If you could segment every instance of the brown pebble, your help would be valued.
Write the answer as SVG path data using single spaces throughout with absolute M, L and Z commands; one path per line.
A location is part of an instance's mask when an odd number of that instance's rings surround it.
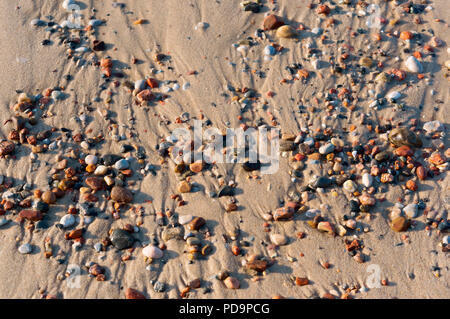
M 111 191 L 111 199 L 119 203 L 130 203 L 133 199 L 133 194 L 128 190 L 122 187 L 118 186 L 114 186 Z
M 390 224 L 391 229 L 395 231 L 396 232 L 401 232 L 405 231 L 409 228 L 410 222 L 405 217 L 401 216 L 399 216 L 392 220 Z
M 296 277 L 295 280 L 295 284 L 298 286 L 304 286 L 309 284 L 309 280 L 306 278 L 300 277 Z
M 125 298 L 128 299 L 146 299 L 145 295 L 144 295 L 136 290 L 132 288 L 127 288 L 125 292 Z
M 223 281 L 225 285 L 228 289 L 239 289 L 240 285 L 239 280 L 233 277 L 229 276 Z
M 42 220 L 43 216 L 42 212 L 34 210 L 22 210 L 19 214 L 19 216 L 28 220 L 33 221 L 37 221 Z
M 200 217 L 195 217 L 190 223 L 189 221 L 188 228 L 191 230 L 196 230 L 196 231 L 200 229 L 206 222 L 204 218 Z
M 43 201 L 48 204 L 52 204 L 56 202 L 56 196 L 52 191 L 48 190 L 44 192 L 41 197 L 42 201 Z
M 279 27 L 284 25 L 282 18 L 272 14 L 270 14 L 264 18 L 263 25 L 264 30 L 274 30 L 279 28 Z

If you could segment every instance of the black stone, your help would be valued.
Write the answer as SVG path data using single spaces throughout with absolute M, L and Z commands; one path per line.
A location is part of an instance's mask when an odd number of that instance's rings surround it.
M 227 196 L 233 196 L 234 194 L 234 188 L 230 187 L 232 186 L 224 185 L 219 190 L 217 194 L 218 197 Z
M 112 243 L 117 249 L 121 250 L 129 248 L 133 245 L 134 239 L 130 233 L 124 230 L 120 229 L 115 229 L 117 230 L 114 230 L 110 238 Z

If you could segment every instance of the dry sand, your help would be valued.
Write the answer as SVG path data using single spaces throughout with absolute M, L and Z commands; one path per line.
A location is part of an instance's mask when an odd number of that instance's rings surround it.
M 93 17 L 107 21 L 88 37 L 103 40 L 108 50 L 95 53 L 100 58 L 108 55 L 113 59 L 115 71 L 121 69 L 127 78 L 116 80 L 133 82 L 150 76 L 151 67 L 164 71 L 152 76 L 161 81 L 170 80 L 191 84 L 190 88 L 170 92 L 164 104 L 155 103 L 147 107 L 136 105 L 133 97 L 123 84 L 116 88 L 102 79 L 100 69 L 91 65 L 81 67 L 68 57 L 67 46 L 58 44 L 58 32 L 50 36 L 52 44 L 44 46 L 40 43 L 49 36 L 44 27 L 31 27 L 30 20 L 37 18 L 47 21 L 51 15 L 58 24 L 68 16 L 60 1 L 1 1 L 0 6 L 0 40 L 1 124 L 12 117 L 18 89 L 32 96 L 52 87 L 65 86 L 66 99 L 49 103 L 40 114 L 50 111 L 53 115 L 39 120 L 32 132 L 52 127 L 69 129 L 85 133 L 88 138 L 103 134 L 106 140 L 85 153 L 96 154 L 119 153 L 121 143 L 136 144 L 146 148 L 147 162 L 157 166 L 156 174 L 141 175 L 138 162 L 132 162 L 134 184 L 127 187 L 136 192 L 132 205 L 144 206 L 143 224 L 136 236 L 142 243 L 154 236 L 160 238 L 163 227 L 157 225 L 155 213 L 171 209 L 179 215 L 190 214 L 204 218 L 211 233 L 212 254 L 191 264 L 183 252 L 186 248 L 184 240 L 169 240 L 162 262 L 158 260 L 147 270 L 139 241 L 130 260 L 123 262 L 120 258 L 123 253 L 110 246 L 106 252 L 97 253 L 92 246 L 106 237 L 109 229 L 136 223 L 136 217 L 124 209 L 119 220 L 111 218 L 111 205 L 102 196 L 97 206 L 103 211 L 86 229 L 84 245 L 77 252 L 55 225 L 65 213 L 73 195 L 67 195 L 52 206 L 46 217 L 50 228 L 32 232 L 16 221 L 17 207 L 4 216 L 12 222 L 0 228 L 0 298 L 41 298 L 42 292 L 62 298 L 124 298 L 126 288 L 134 288 L 151 298 L 176 298 L 192 279 L 202 278 L 202 287 L 191 291 L 188 298 L 271 298 L 276 295 L 294 298 L 323 297 L 327 292 L 339 298 L 350 288 L 367 286 L 369 264 L 379 265 L 382 279 L 388 279 L 389 285 L 361 291 L 352 290 L 350 296 L 356 298 L 450 298 L 448 256 L 439 245 L 444 235 L 435 229 L 425 230 L 426 216 L 415 218 L 415 226 L 404 233 L 393 233 L 388 224 L 388 209 L 402 197 L 407 204 L 419 199 L 428 199 L 427 209 L 436 211 L 439 217 L 446 219 L 449 206 L 449 179 L 446 172 L 420 182 L 418 191 L 406 195 L 402 182 L 389 186 L 384 194 L 386 201 L 377 203 L 371 211 L 372 218 L 358 221 L 359 232 L 348 231 L 347 237 L 358 236 L 364 243 L 365 264 L 356 262 L 345 250 L 344 237 L 322 234 L 306 225 L 307 216 L 297 213 L 292 221 L 272 222 L 271 232 L 289 236 L 289 243 L 278 249 L 275 263 L 257 283 L 241 269 L 242 256 L 234 256 L 221 237 L 235 227 L 240 229 L 240 239 L 251 243 L 245 252 L 269 256 L 269 251 L 261 242 L 268 242 L 268 233 L 264 232 L 262 214 L 276 209 L 292 184 L 288 159 L 281 157 L 279 172 L 253 180 L 236 164 L 222 164 L 217 166 L 227 182 L 234 179 L 240 191 L 236 197 L 240 210 L 226 214 L 227 197 L 211 198 L 207 194 L 218 187 L 218 180 L 208 171 L 191 177 L 200 190 L 182 195 L 187 205 L 180 207 L 170 196 L 176 193 L 178 183 L 172 159 L 161 165 L 155 146 L 177 126 L 174 120 L 184 112 L 198 118 L 201 112 L 217 128 L 239 127 L 240 106 L 230 102 L 231 92 L 226 90 L 227 84 L 255 89 L 262 96 L 243 115 L 246 125 L 255 126 L 260 117 L 270 124 L 267 111 L 273 112 L 282 132 L 297 134 L 301 128 L 308 128 L 313 132 L 324 124 L 338 132 L 355 124 L 358 138 L 366 145 L 369 136 L 366 126 L 359 123 L 360 114 L 365 113 L 375 124 L 386 124 L 389 117 L 396 124 L 418 118 L 420 129 L 425 121 L 438 120 L 449 128 L 449 89 L 444 62 L 450 58 L 447 52 L 449 9 L 445 0 L 427 1 L 434 9 L 419 15 L 405 14 L 391 1 L 378 1 L 387 20 L 400 19 L 396 26 L 385 25 L 384 30 L 417 31 L 423 35 L 422 45 L 412 45 L 423 52 L 423 45 L 430 39 L 429 28 L 446 44 L 435 50 L 436 58 L 423 54 L 425 80 L 418 80 L 415 74 L 408 74 L 406 81 L 389 84 L 387 90 L 396 89 L 404 95 L 405 110 L 401 112 L 388 104 L 378 110 L 369 109 L 368 90 L 376 87 L 368 82 L 371 75 L 363 76 L 365 82 L 352 87 L 357 107 L 353 112 L 343 111 L 347 119 L 326 118 L 325 93 L 340 84 L 350 88 L 348 76 L 332 75 L 328 64 L 330 52 L 339 57 L 338 48 L 347 43 L 354 47 L 355 65 L 359 52 L 372 54 L 378 45 L 388 53 L 385 57 L 376 56 L 375 61 L 383 61 L 385 70 L 401 66 L 405 56 L 401 40 L 394 36 L 375 43 L 369 33 L 351 37 L 349 29 L 365 28 L 366 19 L 355 16 L 358 9 L 324 1 L 333 9 L 339 5 L 343 12 L 329 15 L 337 21 L 334 26 L 326 27 L 326 17 L 320 20 L 314 9 L 307 9 L 308 1 L 268 1 L 259 13 L 243 12 L 238 0 L 152 1 L 123 0 L 124 8 L 114 8 L 111 1 L 80 1 L 83 26 Z M 64 138 L 60 148 L 38 155 L 38 160 L 31 164 L 29 145 L 16 146 L 15 159 L 1 159 L 0 174 L 14 179 L 14 186 L 27 182 L 33 184 L 33 188 L 48 189 L 49 172 L 55 166 L 57 154 L 66 154 L 76 144 Z M 348 200 L 351 196 L 338 186 L 313 195 L 306 204 L 308 208 L 321 210 L 323 216 L 335 224 L 349 211 Z M 274 38 L 274 31 L 267 32 L 268 40 L 256 40 L 253 33 L 261 26 L 265 14 L 270 11 L 294 26 L 301 22 L 307 29 L 299 32 L 299 40 Z M 106 282 L 96 281 L 83 270 L 79 288 L 69 288 L 66 280 L 58 280 L 70 263 L 81 266 L 94 261 L 106 269 Z M 279 83 L 289 75 L 284 67 L 297 62 L 312 73 L 308 82 Z M 241 282 L 240 290 L 227 289 L 214 275 L 226 268 Z M 110 123 L 97 110 L 108 108 L 120 134 L 127 134 L 127 141 L 115 143 L 109 133 Z M 315 71 L 308 56 L 306 42 L 313 42 L 322 53 L 323 68 Z M 329 166 L 307 164 L 297 185 L 305 185 L 313 174 L 326 174 Z M 231 44 L 252 36 L 258 44 L 251 47 L 244 63 L 241 54 Z M 270 39 L 282 45 L 285 49 L 270 61 L 264 61 L 263 51 Z M 51 238 L 55 256 L 46 259 L 42 250 L 45 237 Z M 170 61 L 161 66 L 154 62 L 154 54 L 159 51 L 170 56 Z M 324 41 L 311 35 L 310 29 L 321 26 L 328 38 Z M 18 253 L 18 247 L 25 243 L 33 244 L 33 252 L 27 256 Z M 300 287 L 293 284 L 292 277 L 308 277 L 310 285 Z M 165 292 L 154 292 L 152 281 L 165 282 Z M 83 114 L 89 115 L 86 124 L 77 123 L 72 119 Z M 12 127 L 9 123 L 1 128 L 2 137 L 6 139 Z M 210 24 L 205 30 L 194 30 L 200 21 Z M 104 101 L 109 90 L 114 93 L 108 107 Z M 304 105 L 309 121 L 298 110 L 298 105 Z M 296 239 L 297 232 L 306 232 L 306 239 Z M 422 16 L 423 24 L 414 24 L 413 18 Z M 333 266 L 326 270 L 319 264 L 327 261 Z M 262 79 L 251 70 L 263 71 L 265 75 Z M 442 154 L 448 147 L 448 140 L 444 137 Z M 317 112 L 310 114 L 308 106 L 316 106 Z M 409 236 L 409 244 L 402 241 L 402 234 Z M 431 139 L 424 139 L 424 147 L 430 147 Z M 146 19 L 140 26 L 132 23 L 139 19 Z M 272 99 L 266 96 L 268 90 L 276 93 Z M 68 74 L 74 78 L 69 82 L 63 77 Z M 89 61 L 92 51 L 82 56 Z M 133 56 L 139 63 L 131 64 Z M 246 64 L 250 71 L 242 72 Z

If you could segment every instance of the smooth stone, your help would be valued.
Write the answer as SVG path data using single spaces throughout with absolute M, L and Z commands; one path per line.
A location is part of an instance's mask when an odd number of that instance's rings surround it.
M 180 193 L 186 193 L 190 192 L 192 187 L 191 184 L 186 181 L 181 181 L 178 185 L 178 187 L 177 188 Z
M 85 181 L 87 185 L 91 188 L 96 191 L 105 189 L 106 187 L 104 180 L 100 177 L 87 177 Z
M 345 145 L 343 140 L 338 138 L 331 138 L 330 142 L 336 147 L 342 148 Z
M 58 90 L 54 90 L 51 94 L 52 98 L 56 100 L 59 100 L 63 98 L 64 97 L 64 93 Z
M 392 221 L 390 224 L 391 229 L 395 231 L 396 232 L 401 232 L 406 231 L 409 227 L 410 223 L 409 222 L 405 217 L 399 216 L 392 220 Z
M 31 221 L 35 221 L 35 222 L 43 219 L 43 215 L 44 216 L 40 210 L 35 210 L 25 209 L 27 210 L 22 210 L 19 214 L 20 217 Z
M 405 66 L 408 71 L 414 73 L 421 73 L 423 72 L 423 68 L 420 62 L 413 56 L 409 56 L 405 61 Z
M 388 152 L 387 151 L 384 151 L 377 153 L 374 158 L 376 159 L 375 160 L 379 162 L 383 162 L 389 159 L 390 156 Z
M 373 181 L 373 176 L 368 173 L 364 173 L 362 176 L 362 184 L 367 188 L 368 188 L 372 185 Z
M 162 240 L 166 242 L 172 239 L 181 239 L 183 238 L 184 230 L 181 226 L 179 227 L 171 227 L 167 228 L 162 232 L 161 236 Z
M 103 21 L 99 19 L 92 19 L 88 22 L 88 26 L 89 25 L 94 27 L 99 26 L 103 24 Z
M 348 180 L 343 183 L 343 188 L 347 191 L 352 193 L 356 191 L 357 190 L 357 186 L 352 180 Z
M 122 187 L 118 186 L 114 186 L 112 189 L 111 194 L 111 198 L 115 201 L 121 203 L 127 203 L 131 202 L 133 198 L 133 194 L 128 190 Z
M 201 242 L 197 237 L 188 237 L 186 240 L 186 244 L 189 246 L 198 246 L 202 243 Z
M 48 204 L 52 204 L 56 202 L 56 197 L 55 193 L 49 190 L 48 190 L 44 192 L 41 197 L 42 201 Z
M 193 220 L 193 215 L 181 215 L 180 217 L 179 215 L 178 222 L 182 225 L 184 225 L 188 223 Z
M 104 165 L 109 166 L 113 165 L 116 162 L 121 159 L 121 157 L 117 155 L 113 154 L 107 154 L 102 157 L 103 159 Z
M 101 176 L 105 175 L 107 173 L 108 169 L 108 167 L 104 165 L 100 165 L 95 169 L 94 174 L 94 175 Z
M 359 64 L 365 67 L 369 67 L 368 68 L 372 66 L 373 62 L 373 60 L 369 57 L 361 57 L 359 61 Z
M 24 245 L 19 246 L 18 251 L 22 254 L 29 254 L 31 253 L 33 249 L 31 245 L 27 243 L 26 244 L 22 244 Z
M 324 221 L 318 223 L 317 228 L 319 231 L 326 232 L 331 235 L 334 235 L 335 233 L 334 227 L 333 226 L 330 222 Z
M 115 169 L 120 170 L 124 170 L 129 168 L 130 164 L 128 160 L 124 159 L 119 159 L 114 165 Z
M 397 91 L 393 91 L 389 93 L 386 96 L 386 98 L 390 100 L 394 100 L 394 101 L 400 98 L 401 96 L 401 94 Z
M 273 244 L 279 246 L 285 245 L 287 243 L 287 239 L 285 235 L 279 234 L 275 234 L 275 233 L 270 235 L 270 239 Z
M 219 190 L 217 194 L 218 197 L 227 196 L 234 196 L 234 188 L 228 185 L 223 185 Z
M 319 148 L 319 153 L 323 155 L 326 155 L 333 152 L 335 148 L 335 146 L 331 143 L 327 143 L 323 145 Z
M 424 123 L 423 128 L 427 133 L 432 134 L 432 133 L 439 132 L 444 130 L 444 126 L 440 121 L 436 120 L 435 121 L 431 121 Z
M 271 56 L 276 54 L 276 49 L 271 45 L 267 45 L 264 49 L 264 51 L 263 51 L 265 55 L 271 55 Z
M 418 205 L 413 203 L 406 205 L 403 209 L 403 211 L 408 218 L 413 219 L 411 218 L 416 218 L 418 215 L 419 210 L 418 209 Z
M 312 29 L 311 32 L 313 34 L 317 36 L 321 34 L 323 31 L 323 29 L 318 27 L 316 27 Z
M 45 22 L 39 19 L 33 19 L 30 21 L 30 25 L 33 26 L 42 26 L 46 24 Z
M 121 250 L 129 248 L 133 245 L 134 241 L 134 239 L 131 234 L 127 231 L 120 229 L 115 229 L 112 234 L 110 238 L 112 243 L 117 249 Z
M 65 228 L 71 227 L 71 226 L 75 224 L 76 220 L 76 218 L 71 214 L 65 214 L 60 220 L 60 224 Z
M 142 252 L 145 257 L 153 259 L 159 259 L 163 257 L 163 252 L 162 250 L 155 246 L 150 245 L 143 248 Z
M 89 165 L 96 165 L 98 160 L 97 156 L 93 155 L 87 155 L 85 158 L 85 163 Z
M 146 80 L 137 80 L 134 85 L 135 90 L 137 91 L 141 91 L 145 89 L 147 84 L 146 85 Z
M 243 163 L 242 166 L 245 171 L 252 171 L 259 170 L 261 167 L 261 163 L 258 161 L 254 163 L 250 162 L 251 161 L 247 161 Z
M 240 284 L 239 280 L 233 277 L 229 276 L 223 281 L 225 285 L 228 289 L 239 289 L 240 285 Z
M 315 189 L 316 188 L 325 188 L 331 186 L 334 182 L 334 180 L 326 177 L 325 176 L 321 176 L 317 178 L 312 180 L 309 184 L 310 187 Z

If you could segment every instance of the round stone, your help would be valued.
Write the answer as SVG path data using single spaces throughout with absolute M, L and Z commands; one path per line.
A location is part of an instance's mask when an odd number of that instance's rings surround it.
M 111 194 L 112 201 L 113 200 L 119 203 L 127 203 L 131 202 L 133 198 L 133 194 L 128 190 L 122 187 L 118 186 L 114 186 L 112 189 Z
M 240 285 L 240 284 L 239 280 L 233 277 L 229 276 L 223 281 L 225 285 L 228 289 L 239 289 Z
M 179 215 L 178 222 L 182 225 L 188 224 L 191 220 L 192 222 L 193 216 L 191 215 L 181 215 L 180 217 Z
M 118 170 L 124 170 L 129 168 L 130 164 L 128 160 L 124 159 L 121 159 L 117 161 L 114 165 L 114 167 Z
M 75 224 L 76 220 L 76 218 L 71 214 L 65 214 L 60 220 L 60 224 L 65 228 L 71 227 L 71 226 Z
M 52 191 L 48 190 L 44 192 L 41 197 L 42 201 L 43 201 L 48 204 L 52 204 L 56 202 L 56 196 Z
M 373 181 L 373 176 L 368 173 L 364 173 L 362 176 L 362 184 L 367 188 L 368 188 L 372 185 Z
M 413 56 L 409 56 L 405 61 L 405 66 L 408 71 L 414 73 L 419 73 L 423 72 L 423 68 L 420 62 Z
M 85 163 L 88 165 L 96 165 L 98 160 L 97 156 L 93 155 L 87 155 L 85 158 Z
M 264 51 L 263 51 L 265 55 L 275 55 L 276 53 L 276 48 L 271 45 L 267 45 L 264 49 Z
M 396 232 L 401 232 L 406 231 L 409 227 L 409 222 L 405 217 L 399 216 L 392 220 L 391 224 L 390 225 L 392 230 L 393 230 Z
M 94 175 L 101 176 L 105 175 L 107 173 L 108 169 L 108 167 L 104 165 L 100 165 L 95 169 L 94 174 Z
M 444 130 L 444 126 L 443 125 L 440 121 L 436 120 L 435 121 L 431 121 L 424 123 L 423 128 L 428 134 L 432 134 L 436 132 L 439 132 Z
M 110 238 L 112 243 L 117 249 L 121 250 L 129 248 L 133 245 L 134 239 L 131 234 L 127 231 L 120 229 L 115 229 L 112 234 Z
M 183 227 L 179 226 L 180 227 L 171 227 L 167 228 L 162 232 L 161 236 L 162 240 L 166 242 L 172 239 L 182 239 L 183 237 L 184 231 Z
M 285 235 L 279 234 L 275 234 L 275 233 L 270 235 L 270 239 L 273 244 L 279 246 L 285 245 L 287 243 L 287 239 Z
M 332 143 L 327 143 L 323 145 L 319 148 L 319 153 L 323 155 L 329 154 L 330 153 L 334 151 L 335 147 Z
M 157 247 L 152 245 L 147 245 L 149 246 L 144 247 L 142 252 L 145 257 L 153 259 L 159 259 L 163 257 L 163 251 Z
M 20 246 L 19 245 L 18 251 L 22 254 L 30 254 L 32 251 L 32 246 L 30 244 L 26 243 L 27 244 L 24 244 Z
M 356 191 L 357 189 L 357 187 L 355 183 L 351 180 L 348 180 L 343 183 L 343 188 L 347 191 L 352 193 Z
M 137 80 L 135 83 L 134 87 L 136 91 L 141 91 L 145 89 L 146 87 L 146 80 Z
M 178 191 L 181 193 L 186 193 L 190 192 L 191 188 L 191 184 L 190 184 L 186 181 L 181 181 L 178 186 Z
M 418 214 L 418 205 L 413 203 L 406 205 L 403 209 L 403 211 L 408 218 L 413 219 L 411 218 L 416 218 Z

